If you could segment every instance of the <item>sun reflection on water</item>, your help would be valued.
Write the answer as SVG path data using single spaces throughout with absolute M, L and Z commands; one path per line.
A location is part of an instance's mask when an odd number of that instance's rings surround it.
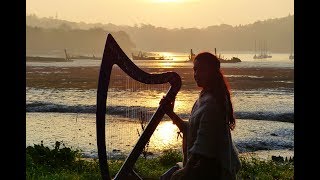
M 172 145 L 176 145 L 181 143 L 181 139 L 178 139 L 177 141 L 177 133 L 179 130 L 176 125 L 173 124 L 172 121 L 165 121 L 161 123 L 160 123 L 157 128 L 152 137 L 150 140 L 151 146 L 156 147 L 158 148 L 156 149 L 166 149 Z
M 160 62 L 159 65 L 163 68 L 170 68 L 175 67 L 175 63 L 173 62 L 168 61 L 164 62 Z

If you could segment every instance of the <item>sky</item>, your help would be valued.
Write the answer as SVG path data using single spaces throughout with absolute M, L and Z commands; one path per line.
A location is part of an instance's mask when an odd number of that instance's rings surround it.
M 117 25 L 127 25 L 131 26 L 143 24 L 150 24 L 156 26 L 168 28 L 204 28 L 208 26 L 224 24 L 228 24 L 233 26 L 250 24 L 260 20 L 264 20 L 272 18 L 278 18 L 294 14 L 294 0 L 26 0 L 26 15 L 34 14 L 40 17 L 51 17 L 76 22 L 97 23 L 101 23 L 105 24 L 110 23 Z

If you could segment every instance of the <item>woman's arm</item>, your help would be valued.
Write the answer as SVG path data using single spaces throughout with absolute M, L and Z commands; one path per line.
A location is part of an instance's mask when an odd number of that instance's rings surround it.
M 183 149 L 183 166 L 185 166 L 187 162 L 188 157 L 187 156 L 187 139 L 188 129 L 189 123 L 186 121 L 184 121 L 172 111 L 170 111 L 166 114 L 173 120 L 174 125 L 175 123 L 179 129 L 183 134 L 182 151 Z
M 166 113 L 172 120 L 174 124 L 176 124 L 180 131 L 184 134 L 186 133 L 184 132 L 186 132 L 188 128 L 188 124 L 189 124 L 188 122 L 183 120 L 177 115 L 172 111 L 168 111 L 170 112 L 166 112 Z
M 161 99 L 160 104 L 161 104 L 163 109 L 168 116 L 172 119 L 174 125 L 175 124 L 183 134 L 183 141 L 182 145 L 183 155 L 183 165 L 184 167 L 186 163 L 188 158 L 187 155 L 187 136 L 189 125 L 189 123 L 188 122 L 183 120 L 177 115 L 173 112 L 174 104 L 174 102 L 169 102 L 167 99 L 166 101 L 165 97 Z

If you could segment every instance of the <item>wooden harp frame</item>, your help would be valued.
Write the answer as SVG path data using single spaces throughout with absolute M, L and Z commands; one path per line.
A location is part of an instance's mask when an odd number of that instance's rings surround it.
M 176 72 L 167 72 L 159 74 L 150 74 L 143 71 L 132 62 L 123 51 L 114 39 L 111 34 L 108 34 L 100 68 L 98 84 L 96 108 L 96 121 L 97 143 L 100 171 L 101 171 L 102 179 L 107 180 L 111 179 L 108 166 L 106 150 L 105 126 L 106 118 L 105 119 L 106 111 L 106 105 L 111 72 L 114 64 L 116 64 L 128 75 L 132 78 L 142 83 L 149 84 L 159 84 L 170 83 L 170 87 L 165 96 L 168 102 L 174 102 L 176 96 L 181 87 L 181 78 Z M 130 176 L 136 177 L 137 179 L 141 179 L 138 174 L 133 171 L 133 167 L 138 158 L 158 125 L 166 112 L 162 109 L 162 105 L 161 103 L 151 118 L 145 129 L 134 147 L 117 174 L 114 179 L 126 179 Z

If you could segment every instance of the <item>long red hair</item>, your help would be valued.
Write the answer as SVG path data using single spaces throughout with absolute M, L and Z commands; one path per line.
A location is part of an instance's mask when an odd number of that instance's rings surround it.
M 212 74 L 213 74 L 210 78 L 210 79 L 212 83 L 210 83 L 211 88 L 216 99 L 221 102 L 224 106 L 228 105 L 229 111 L 227 122 L 228 125 L 231 130 L 234 130 L 236 124 L 236 120 L 234 116 L 234 111 L 231 99 L 230 87 L 228 82 L 224 75 L 222 70 L 220 68 L 220 62 L 218 58 L 214 55 L 212 53 L 206 52 L 201 52 L 203 53 L 199 53 L 195 58 L 194 61 L 198 61 L 200 63 L 206 63 L 206 65 L 210 66 L 210 70 L 212 70 Z M 227 113 L 227 109 L 225 109 L 226 111 Z M 226 102 L 228 101 L 229 103 Z

